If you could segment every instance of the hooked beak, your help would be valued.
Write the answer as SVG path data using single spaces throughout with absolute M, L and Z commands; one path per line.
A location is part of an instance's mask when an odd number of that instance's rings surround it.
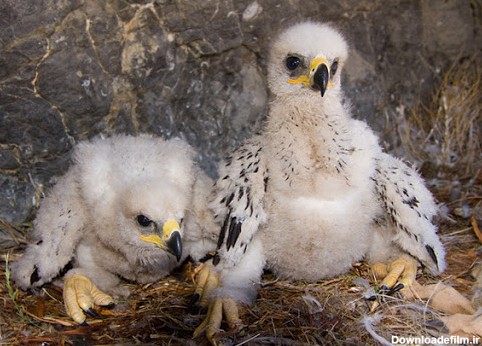
M 174 220 L 169 220 L 164 224 L 163 229 L 162 236 L 166 245 L 166 249 L 172 254 L 176 257 L 177 261 L 179 261 L 182 255 L 182 247 L 181 232 L 179 224 Z
M 181 234 L 179 230 L 176 230 L 172 232 L 170 237 L 166 240 L 166 247 L 167 251 L 174 255 L 179 263 L 180 260 L 182 255 L 182 243 Z
M 329 80 L 330 78 L 328 65 L 328 61 L 322 57 L 318 57 L 313 59 L 310 63 L 310 69 L 308 74 L 302 75 L 295 79 L 289 79 L 287 83 L 294 84 L 302 84 L 306 87 L 311 88 L 315 90 L 320 90 L 321 96 L 323 97 L 328 87 L 333 86 L 333 84 Z
M 320 90 L 321 93 L 321 97 L 323 97 L 328 86 L 329 78 L 329 74 L 327 65 L 324 63 L 320 63 L 316 68 L 315 72 L 310 74 L 311 87 L 317 90 Z
M 178 262 L 182 255 L 182 233 L 179 224 L 174 220 L 168 220 L 163 226 L 161 238 L 158 234 L 142 235 L 140 236 L 141 240 L 148 242 L 153 243 L 159 247 L 159 248 L 164 249 L 175 256 Z

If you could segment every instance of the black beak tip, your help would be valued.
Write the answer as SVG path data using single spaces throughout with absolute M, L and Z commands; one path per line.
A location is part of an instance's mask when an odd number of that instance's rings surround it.
M 320 64 L 314 74 L 312 82 L 312 87 L 317 90 L 320 90 L 321 96 L 322 97 L 323 97 L 327 88 L 329 80 L 329 74 L 328 67 L 324 64 Z
M 182 241 L 180 232 L 176 231 L 174 231 L 166 242 L 167 250 L 176 257 L 177 261 L 179 262 L 182 256 Z

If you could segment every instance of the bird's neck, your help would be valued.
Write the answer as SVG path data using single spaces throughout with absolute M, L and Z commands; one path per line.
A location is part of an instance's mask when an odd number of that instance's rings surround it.
M 271 104 L 267 124 L 268 130 L 274 131 L 288 124 L 307 131 L 311 131 L 317 128 L 328 126 L 334 119 L 343 123 L 349 119 L 349 115 L 343 106 L 339 97 L 326 97 L 323 99 L 318 95 L 311 94 L 304 96 L 293 96 L 277 97 Z
M 350 134 L 348 130 L 351 121 L 349 113 L 337 99 L 325 98 L 321 100 L 312 98 L 287 100 L 275 100 L 271 106 L 266 126 L 266 145 L 270 157 L 277 158 L 272 164 L 280 166 L 275 168 L 283 173 L 287 182 L 292 183 L 297 179 L 309 180 L 316 170 L 320 169 L 325 174 L 337 175 L 337 162 L 344 164 L 350 160 L 346 157 L 352 148 Z M 344 145 L 346 150 L 340 150 L 340 142 Z M 348 177 L 342 176 L 344 183 L 348 181 Z

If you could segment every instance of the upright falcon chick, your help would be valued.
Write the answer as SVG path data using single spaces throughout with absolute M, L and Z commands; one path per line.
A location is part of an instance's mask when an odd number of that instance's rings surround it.
M 215 241 L 205 237 L 206 229 L 214 225 L 211 212 L 205 207 L 205 199 L 212 186 L 212 182 L 197 166 L 194 161 L 195 152 L 188 144 L 179 139 L 166 140 L 145 136 L 137 137 L 119 135 L 106 139 L 98 139 L 78 143 L 73 152 L 73 164 L 65 175 L 61 177 L 41 204 L 34 222 L 33 241 L 19 260 L 13 263 L 11 268 L 13 280 L 22 289 L 37 288 L 61 275 L 66 270 L 64 285 L 64 300 L 68 314 L 78 323 L 83 323 L 86 318 L 84 312 L 94 314 L 93 305 L 113 305 L 113 298 L 106 293 L 124 296 L 128 294 L 125 287 L 119 285 L 121 278 L 140 283 L 153 282 L 165 276 L 189 254 L 198 259 L 206 252 L 215 248 Z
M 271 48 L 268 66 L 268 83 L 273 96 L 264 130 L 247 141 L 231 154 L 221 166 L 211 205 L 221 230 L 214 265 L 201 272 L 197 296 L 201 296 L 201 304 L 209 302 L 208 317 L 196 330 L 195 335 L 205 331 L 210 341 L 220 326 L 223 308 L 229 325 L 233 327 L 240 323 L 236 303 L 253 303 L 263 268 L 268 267 L 282 278 L 316 280 L 335 276 L 347 271 L 354 262 L 366 259 L 373 264 L 377 274 L 385 277 L 383 286 L 400 288 L 415 281 L 417 262 L 436 275 L 445 269 L 444 250 L 431 219 L 437 212 L 437 206 L 418 173 L 401 161 L 383 152 L 375 135 L 365 122 L 353 119 L 342 92 L 340 75 L 348 55 L 347 45 L 340 33 L 328 25 L 310 22 L 305 22 L 291 27 L 279 36 Z M 213 280 L 218 288 L 213 291 L 202 285 L 213 287 Z

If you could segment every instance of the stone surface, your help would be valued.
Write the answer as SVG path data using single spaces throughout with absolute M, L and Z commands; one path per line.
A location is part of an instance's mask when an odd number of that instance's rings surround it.
M 380 133 L 388 149 L 396 147 L 397 139 L 391 130 L 390 121 L 400 103 L 410 104 L 420 95 L 427 98 L 445 71 L 460 59 L 481 53 L 480 3 L 467 0 L 425 1 L 408 0 L 374 1 L 339 0 L 326 2 L 311 0 L 276 1 L 268 0 L 213 1 L 169 0 L 37 0 L 3 0 L 0 4 L 0 218 L 19 224 L 32 215 L 44 187 L 53 183 L 53 178 L 63 173 L 68 165 L 70 149 L 76 142 L 99 134 L 147 132 L 168 137 L 179 136 L 186 139 L 199 150 L 203 167 L 214 177 L 216 163 L 225 152 L 260 128 L 268 103 L 265 75 L 267 46 L 278 31 L 300 19 L 328 20 L 345 33 L 353 50 L 343 79 L 357 117 L 365 119 Z

